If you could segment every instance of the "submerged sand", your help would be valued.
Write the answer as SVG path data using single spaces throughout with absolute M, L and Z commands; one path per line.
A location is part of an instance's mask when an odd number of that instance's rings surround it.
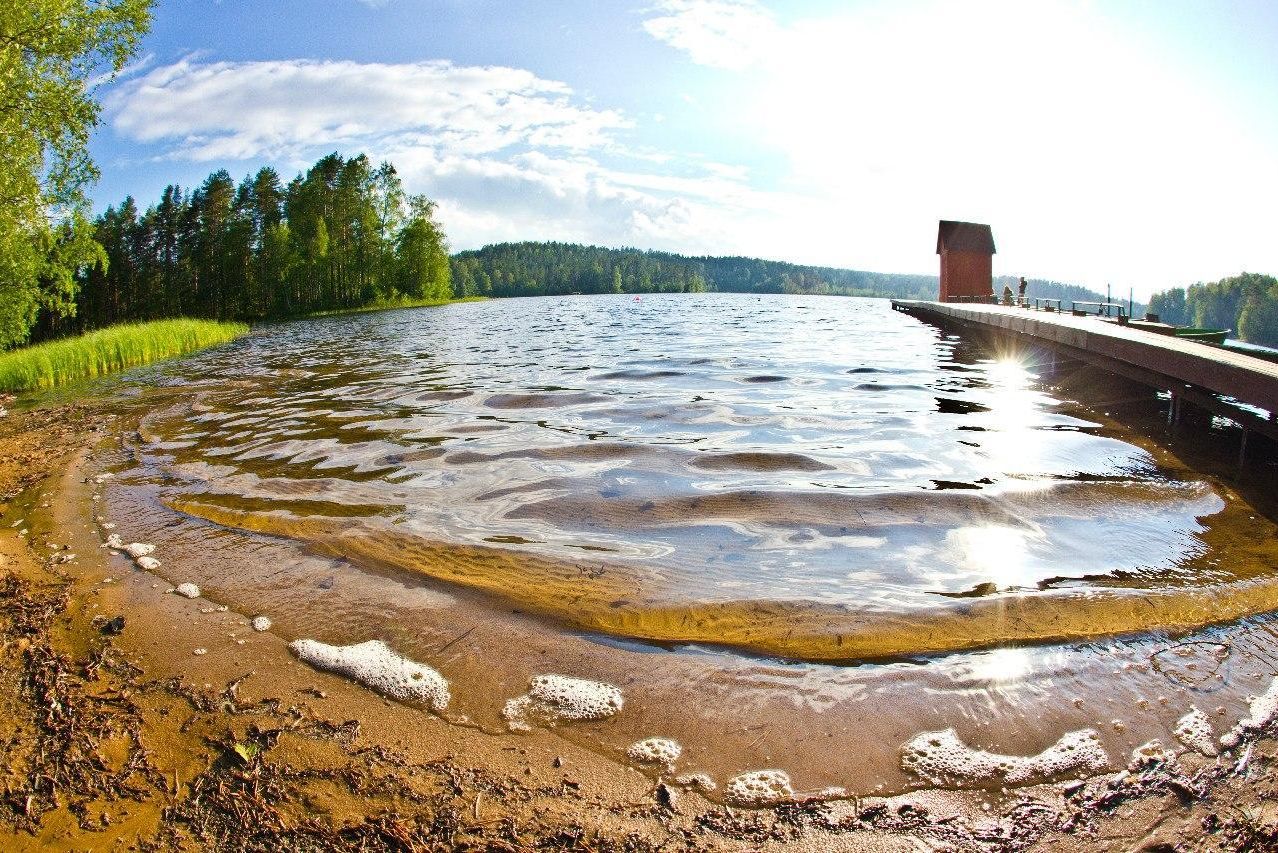
M 128 418 L 83 405 L 14 413 L 0 422 L 0 490 L 5 502 L 0 538 L 0 742 L 4 742 L 4 795 L 0 803 L 0 848 L 8 850 L 150 849 L 277 850 L 285 849 L 876 850 L 1268 849 L 1278 842 L 1278 751 L 1271 723 L 1242 728 L 1236 746 L 1217 757 L 1149 748 L 1133 765 L 1067 782 L 1012 785 L 973 790 L 934 787 L 891 798 L 840 798 L 836 792 L 791 793 L 779 776 L 739 780 L 741 790 L 782 792 L 759 809 L 721 805 L 645 764 L 645 769 L 596 753 L 542 726 L 520 735 L 483 731 L 410 702 L 391 701 L 355 681 L 308 666 L 291 654 L 283 637 L 250 626 L 255 613 L 237 613 L 206 599 L 168 594 L 169 582 L 141 567 L 122 570 L 101 546 L 94 458 L 106 444 L 134 427 Z

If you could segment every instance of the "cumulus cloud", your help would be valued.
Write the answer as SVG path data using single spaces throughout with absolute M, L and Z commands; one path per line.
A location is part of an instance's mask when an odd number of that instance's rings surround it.
M 770 201 L 749 188 L 749 174 L 742 167 L 703 161 L 679 161 L 666 152 L 628 149 L 620 138 L 632 123 L 619 112 L 585 105 L 567 85 L 516 68 L 459 66 L 445 61 L 393 64 L 303 60 L 217 62 L 191 57 L 121 82 L 106 98 L 108 117 L 118 135 L 155 147 L 161 158 L 218 164 L 274 162 L 294 169 L 333 149 L 394 163 L 411 191 L 427 193 L 437 201 L 454 245 L 463 248 L 497 240 L 539 238 L 650 246 L 697 253 L 738 246 L 740 232 L 729 223 L 739 210 L 766 210 Z
M 280 158 L 318 146 L 338 146 L 413 131 L 431 135 L 442 144 L 472 153 L 495 151 L 517 145 L 570 149 L 596 148 L 606 142 L 610 133 L 629 124 L 618 112 L 585 107 L 573 102 L 571 89 L 562 83 L 544 80 L 526 70 L 496 66 L 466 67 L 443 61 L 395 64 L 302 60 L 243 62 L 204 62 L 189 58 L 127 81 L 105 100 L 115 130 L 138 141 L 166 143 L 170 157 L 197 160 Z

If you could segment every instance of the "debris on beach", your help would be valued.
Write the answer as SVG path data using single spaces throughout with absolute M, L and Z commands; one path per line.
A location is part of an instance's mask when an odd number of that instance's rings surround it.
M 1001 779 L 1010 784 L 1019 784 L 1056 777 L 1070 773 L 1097 773 L 1109 768 L 1109 759 L 1095 730 L 1087 729 L 1066 733 L 1052 746 L 1037 755 L 1027 757 L 996 754 L 966 746 L 953 729 L 921 733 L 903 746 L 901 763 L 903 768 L 936 784 L 970 781 L 985 781 Z
M 769 805 L 792 800 L 795 794 L 788 774 L 782 770 L 768 769 L 744 773 L 729 780 L 725 789 L 725 797 L 728 801 L 738 805 L 751 806 Z
M 1278 718 L 1278 676 L 1271 681 L 1266 693 L 1251 699 L 1248 716 L 1244 718 L 1232 729 L 1220 738 L 1220 745 L 1227 748 L 1237 747 L 1244 735 L 1258 731 Z
M 181 584 L 174 588 L 173 592 L 184 597 L 193 599 L 200 597 L 201 591 L 199 587 L 193 583 L 187 582 Z
M 619 688 L 606 683 L 575 678 L 557 674 L 542 674 L 531 678 L 529 693 L 511 699 L 505 704 L 502 713 L 512 731 L 529 731 L 534 724 L 551 725 L 560 720 L 593 720 L 607 718 L 619 712 L 625 703 Z
M 1177 755 L 1163 746 L 1160 740 L 1154 739 L 1136 747 L 1133 751 L 1127 768 L 1129 772 L 1136 773 L 1152 767 L 1175 764 L 1177 759 Z
M 105 636 L 119 635 L 124 629 L 126 623 L 124 615 L 119 615 L 101 624 L 100 632 Z
M 427 703 L 434 711 L 443 711 L 449 703 L 450 696 L 448 684 L 441 674 L 429 667 L 398 655 L 379 639 L 347 646 L 336 646 L 309 639 L 301 639 L 290 644 L 289 648 L 304 662 L 321 669 L 349 677 L 377 692 L 395 699 Z
M 207 649 L 201 647 L 193 649 L 193 654 L 197 656 L 202 656 L 207 653 Z

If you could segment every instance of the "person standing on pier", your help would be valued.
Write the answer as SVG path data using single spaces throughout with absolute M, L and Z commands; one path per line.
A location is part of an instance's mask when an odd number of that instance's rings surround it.
M 1026 305 L 1027 280 L 1022 275 L 1019 280 L 1018 291 L 1018 304 L 1022 306 Z

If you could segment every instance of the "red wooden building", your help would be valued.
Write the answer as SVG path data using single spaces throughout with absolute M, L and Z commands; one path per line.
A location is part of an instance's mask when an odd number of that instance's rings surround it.
M 940 257 L 940 285 L 939 300 L 945 302 L 967 297 L 988 298 L 992 293 L 992 256 L 996 251 L 990 225 L 965 222 L 940 220 L 936 252 Z

